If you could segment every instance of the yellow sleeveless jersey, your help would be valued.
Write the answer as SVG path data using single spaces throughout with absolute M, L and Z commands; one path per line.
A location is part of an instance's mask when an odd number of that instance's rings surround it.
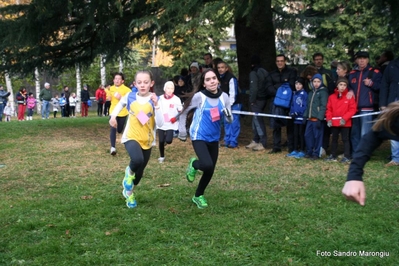
M 125 129 L 126 133 L 126 138 L 130 140 L 136 140 L 140 145 L 144 149 L 150 149 L 155 138 L 155 130 L 154 132 L 155 124 L 155 115 L 153 107 L 150 102 L 140 103 L 137 101 L 133 101 L 128 107 L 129 113 L 129 117 L 128 122 Z
M 122 84 L 120 87 L 112 86 L 110 87 L 109 91 L 111 99 L 111 104 L 110 108 L 109 113 L 112 113 L 113 110 L 118 103 L 119 101 L 115 96 L 116 93 L 119 93 L 121 96 L 122 97 L 132 91 L 131 90 L 131 89 L 126 86 Z M 128 112 L 126 108 L 123 108 L 121 112 L 117 115 L 120 117 L 127 116 L 128 114 Z

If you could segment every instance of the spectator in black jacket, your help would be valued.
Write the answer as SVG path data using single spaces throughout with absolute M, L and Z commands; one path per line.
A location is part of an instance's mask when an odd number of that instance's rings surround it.
M 280 107 L 274 106 L 273 101 L 277 91 L 280 86 L 284 83 L 288 82 L 290 86 L 293 91 L 295 90 L 295 83 L 297 76 L 297 71 L 293 68 L 288 67 L 286 64 L 286 58 L 284 54 L 280 54 L 276 56 L 276 62 L 277 70 L 272 71 L 267 77 L 267 82 L 266 84 L 268 92 L 268 96 L 272 98 L 271 113 L 278 115 L 283 113 L 288 115 L 290 109 L 285 109 Z M 281 152 L 281 127 L 287 125 L 288 152 L 290 153 L 294 150 L 293 143 L 293 120 L 284 120 L 273 118 L 270 119 L 270 124 L 273 130 L 273 147 L 269 154 L 277 153 Z
M 0 123 L 2 120 L 3 112 L 4 108 L 6 105 L 7 101 L 7 97 L 12 93 L 4 91 L 4 89 L 2 85 L 0 85 Z
M 389 63 L 384 72 L 380 88 L 380 99 L 379 97 L 380 110 L 385 110 L 388 104 L 399 101 L 399 57 Z M 391 161 L 385 165 L 388 166 L 399 166 L 399 142 L 391 139 Z
M 373 126 L 371 131 L 364 135 L 361 140 L 358 148 L 354 154 L 353 159 L 350 165 L 347 177 L 347 180 L 342 190 L 343 195 L 348 199 L 356 202 L 363 206 L 365 203 L 366 195 L 365 188 L 362 177 L 364 172 L 364 166 L 370 158 L 374 150 L 386 139 L 391 139 L 399 141 L 399 101 L 391 103 Z

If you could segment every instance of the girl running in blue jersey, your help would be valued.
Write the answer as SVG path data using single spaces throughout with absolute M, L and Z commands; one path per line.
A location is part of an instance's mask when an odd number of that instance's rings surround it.
M 217 73 L 212 69 L 207 69 L 202 73 L 199 86 L 195 90 L 195 94 L 185 102 L 184 107 L 179 120 L 179 139 L 185 141 L 187 137 L 186 124 L 186 118 L 189 111 L 195 109 L 192 123 L 189 130 L 190 136 L 194 150 L 198 158 L 191 158 L 186 172 L 186 177 L 189 182 L 194 181 L 197 170 L 201 170 L 203 173 L 194 196 L 192 200 L 200 209 L 208 207 L 207 201 L 204 197 L 204 192 L 212 177 L 215 169 L 219 151 L 219 143 L 221 127 L 220 120 L 225 117 L 230 124 L 233 120 L 230 102 L 227 94 L 223 92 L 219 89 L 219 81 Z

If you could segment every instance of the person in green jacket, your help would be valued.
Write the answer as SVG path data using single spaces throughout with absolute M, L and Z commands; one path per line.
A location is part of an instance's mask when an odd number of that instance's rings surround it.
M 305 158 L 309 158 L 313 160 L 319 159 L 321 157 L 322 147 L 324 128 L 322 125 L 322 121 L 324 120 L 326 109 L 328 97 L 328 92 L 327 88 L 323 85 L 322 76 L 318 73 L 312 77 L 312 82 L 313 90 L 310 91 L 308 97 L 307 108 L 304 114 L 303 123 L 306 123 L 305 135 L 305 139 L 307 151 Z
M 45 88 L 41 90 L 40 95 L 39 93 L 39 98 L 42 103 L 42 109 L 41 111 L 42 119 L 47 119 L 49 118 L 50 108 L 50 102 L 52 98 L 51 92 L 50 89 L 50 85 L 47 81 L 44 85 Z

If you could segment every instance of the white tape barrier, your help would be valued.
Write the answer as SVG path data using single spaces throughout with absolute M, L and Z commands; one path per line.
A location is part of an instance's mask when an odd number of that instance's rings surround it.
M 256 116 L 270 117 L 275 118 L 288 119 L 292 119 L 292 117 L 290 116 L 285 116 L 270 114 L 253 112 L 241 111 L 236 110 L 232 110 L 232 113 L 235 114 L 249 115 Z M 381 113 L 380 111 L 376 112 L 372 112 L 363 114 L 356 115 L 351 118 L 365 117 L 363 116 L 377 115 Z M 341 119 L 341 117 L 334 117 L 331 119 L 336 120 Z M 303 118 L 296 118 L 299 120 L 303 120 Z

